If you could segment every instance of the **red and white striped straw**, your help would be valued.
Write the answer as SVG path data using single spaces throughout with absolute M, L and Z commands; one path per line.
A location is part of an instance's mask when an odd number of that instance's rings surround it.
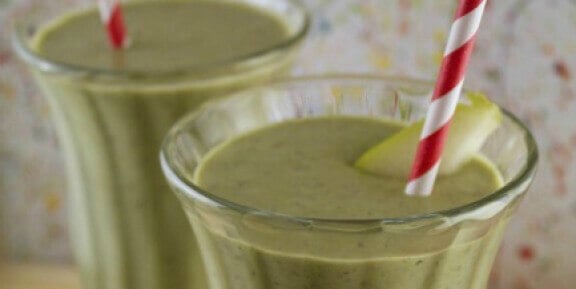
M 127 43 L 126 29 L 123 18 L 121 9 L 120 0 L 98 0 L 98 4 L 101 18 L 102 22 L 105 26 L 109 42 L 114 49 L 120 49 L 124 48 Z
M 460 0 L 454 21 L 451 28 L 435 88 L 425 121 L 416 153 L 414 162 L 405 193 L 408 195 L 414 195 L 427 196 L 431 194 L 440 164 L 444 144 L 464 81 L 466 71 L 487 0 Z

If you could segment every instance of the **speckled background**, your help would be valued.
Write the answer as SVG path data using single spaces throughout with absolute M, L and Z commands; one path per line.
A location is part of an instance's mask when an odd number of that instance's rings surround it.
M 576 81 L 573 77 L 576 72 L 576 0 L 491 0 L 488 5 L 466 83 L 469 88 L 486 90 L 494 100 L 521 117 L 533 129 L 540 146 L 541 162 L 535 183 L 509 228 L 492 277 L 491 287 L 495 289 L 573 289 L 576 285 L 576 167 Z M 63 166 L 57 140 L 50 122 L 50 110 L 31 82 L 29 75 L 10 50 L 9 20 L 18 16 L 6 0 L 0 0 L 0 251 L 3 258 L 55 262 L 69 262 Z M 397 74 L 433 79 L 437 71 L 456 0 L 303 0 L 313 10 L 315 18 L 313 28 L 294 70 L 295 75 L 328 72 L 367 72 L 383 74 Z M 65 6 L 81 0 L 11 0 L 22 7 L 39 1 L 48 6 Z

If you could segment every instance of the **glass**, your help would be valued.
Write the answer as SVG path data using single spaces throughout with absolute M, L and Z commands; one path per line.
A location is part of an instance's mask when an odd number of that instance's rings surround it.
M 239 0 L 276 16 L 286 24 L 289 34 L 286 40 L 248 55 L 225 61 L 158 73 L 96 69 L 55 62 L 36 54 L 29 46 L 39 29 L 49 21 L 68 11 L 43 10 L 41 4 L 31 10 L 29 17 L 17 24 L 13 39 L 15 50 L 32 70 L 41 89 L 51 105 L 53 117 L 67 161 L 69 184 L 69 215 L 74 253 L 86 288 L 101 289 L 205 289 L 205 279 L 195 239 L 178 202 L 163 179 L 157 156 L 161 141 L 171 125 L 187 111 L 206 100 L 240 88 L 281 76 L 289 70 L 299 46 L 307 33 L 309 25 L 309 14 L 300 4 L 291 0 Z
M 536 145 L 530 133 L 518 119 L 506 112 L 502 125 L 491 135 L 482 149 L 482 153 L 493 162 L 503 176 L 506 185 L 478 201 L 443 211 L 399 218 L 380 218 L 356 220 L 305 218 L 251 208 L 219 197 L 195 185 L 191 180 L 198 163 L 210 150 L 224 141 L 243 133 L 284 120 L 332 115 L 358 115 L 410 122 L 421 118 L 425 114 L 428 97 L 424 97 L 431 88 L 430 83 L 400 78 L 382 78 L 366 76 L 331 76 L 303 78 L 280 82 L 236 93 L 226 98 L 206 104 L 179 121 L 165 139 L 161 153 L 161 161 L 164 174 L 179 197 L 197 236 L 208 274 L 210 289 L 349 289 L 353 288 L 388 289 L 438 289 L 451 288 L 484 289 L 505 227 L 513 212 L 531 182 L 537 161 Z

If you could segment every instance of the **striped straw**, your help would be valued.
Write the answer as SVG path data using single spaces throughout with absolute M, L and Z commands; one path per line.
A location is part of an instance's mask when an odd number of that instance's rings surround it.
M 408 195 L 414 195 L 427 196 L 431 194 L 440 164 L 444 144 L 463 84 L 467 68 L 485 6 L 486 0 L 460 0 L 454 21 L 452 25 L 440 70 L 425 121 L 416 153 L 414 162 L 405 193 Z
M 105 27 L 108 37 L 109 42 L 114 49 L 120 49 L 124 47 L 127 43 L 126 29 L 124 23 L 121 9 L 120 0 L 98 0 L 98 4 L 100 13 L 101 20 Z

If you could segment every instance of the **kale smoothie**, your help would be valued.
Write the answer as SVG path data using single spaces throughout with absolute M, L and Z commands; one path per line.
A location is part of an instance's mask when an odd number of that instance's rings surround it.
M 403 190 L 407 180 L 373 175 L 361 171 L 353 166 L 354 161 L 365 151 L 399 129 L 399 125 L 375 119 L 352 117 L 327 117 L 283 122 L 239 136 L 219 145 L 203 157 L 192 180 L 199 188 L 227 201 L 268 212 L 298 217 L 337 220 L 361 220 L 375 218 L 395 218 L 446 210 L 480 200 L 503 185 L 502 178 L 492 163 L 479 154 L 457 172 L 439 179 L 431 196 L 427 198 L 405 196 Z M 460 244 L 451 244 L 450 238 L 458 238 L 457 235 L 428 240 L 429 244 L 416 251 L 411 243 L 419 236 L 378 236 L 367 233 L 352 247 L 330 234 L 315 236 L 313 243 L 310 239 L 297 242 L 279 239 L 264 229 L 248 223 L 244 232 L 237 233 L 218 225 L 217 221 L 207 218 L 202 221 L 191 212 L 191 219 L 201 244 L 204 257 L 208 259 L 210 281 L 222 289 L 301 289 L 305 288 L 324 289 L 421 289 L 485 289 L 486 276 L 476 274 L 489 270 L 492 258 L 496 254 L 501 227 L 497 226 L 478 236 L 466 236 L 467 240 Z
M 42 90 L 50 103 L 67 162 L 69 179 L 69 204 L 73 247 L 86 289 L 205 289 L 204 272 L 199 259 L 195 238 L 176 199 L 169 191 L 158 164 L 157 156 L 162 138 L 171 125 L 187 111 L 210 99 L 239 88 L 266 81 L 283 74 L 290 68 L 296 50 L 307 30 L 307 14 L 299 5 L 282 0 L 276 3 L 265 1 L 252 2 L 196 1 L 144 1 L 123 3 L 124 18 L 128 28 L 129 46 L 117 52 L 110 48 L 96 9 L 69 12 L 34 29 L 26 29 L 24 33 L 35 33 L 27 39 L 20 39 L 19 53 L 32 68 Z
M 197 185 L 225 199 L 248 206 L 294 216 L 316 218 L 343 219 L 362 219 L 406 216 L 444 210 L 476 201 L 502 186 L 501 176 L 491 163 L 480 156 L 475 157 L 454 174 L 439 179 L 431 196 L 426 198 L 409 198 L 403 194 L 406 179 L 372 175 L 359 170 L 353 166 L 354 161 L 365 151 L 399 129 L 400 125 L 367 118 L 352 118 L 341 117 L 300 120 L 287 122 L 241 136 L 211 151 L 203 160 L 196 171 L 194 178 Z
M 82 11 L 65 15 L 43 28 L 33 41 L 32 48 L 39 54 L 52 61 L 91 68 L 142 72 L 152 72 L 171 71 L 203 65 L 222 63 L 252 54 L 281 43 L 290 37 L 288 28 L 282 19 L 263 10 L 240 2 L 204 1 L 189 2 L 183 1 L 146 1 L 128 3 L 123 6 L 123 12 L 128 31 L 130 41 L 127 49 L 119 51 L 110 49 L 98 12 L 94 10 Z

